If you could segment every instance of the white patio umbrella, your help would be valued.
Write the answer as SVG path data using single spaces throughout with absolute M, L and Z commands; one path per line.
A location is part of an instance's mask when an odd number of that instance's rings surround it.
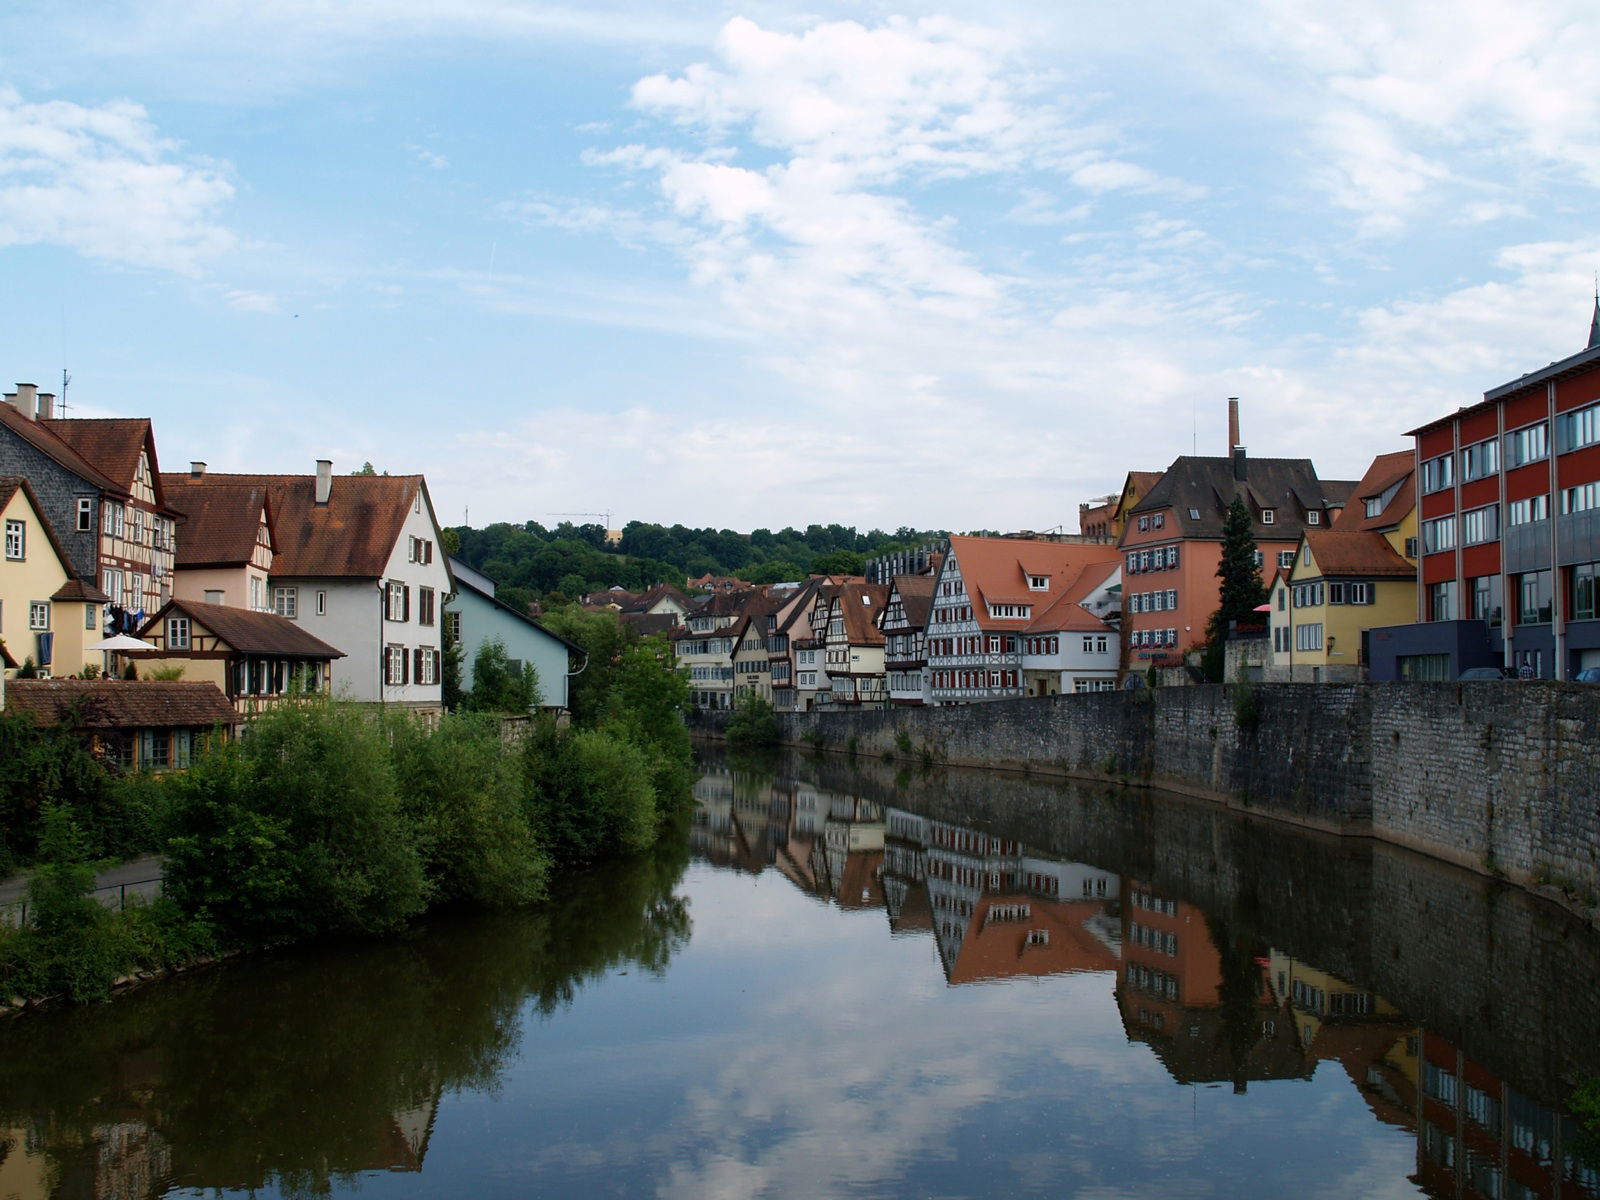
M 145 650 L 159 650 L 158 646 L 130 635 L 118 634 L 101 640 L 84 648 L 90 651 L 96 650 L 116 652 Z

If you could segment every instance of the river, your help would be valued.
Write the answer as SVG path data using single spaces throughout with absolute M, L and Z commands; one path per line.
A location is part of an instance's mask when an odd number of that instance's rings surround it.
M 1575 1082 L 1600 1077 L 1600 937 L 1570 915 L 1491 882 L 1376 843 L 1322 838 L 1172 796 L 792 754 L 738 765 L 708 760 L 692 820 L 644 858 L 556 881 L 559 899 L 534 911 L 436 919 L 399 938 L 264 955 L 149 986 L 101 1006 L 0 1022 L 0 1200 L 361 1193 L 373 1197 L 631 1196 L 1600 1197 L 1600 1146 L 1565 1109 Z

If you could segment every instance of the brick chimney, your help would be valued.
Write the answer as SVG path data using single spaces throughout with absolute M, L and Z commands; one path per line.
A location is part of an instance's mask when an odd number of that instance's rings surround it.
M 1240 447 L 1241 439 L 1239 409 L 1239 397 L 1229 397 L 1228 402 L 1228 432 L 1227 455 L 1232 456 L 1236 448 Z
M 317 466 L 315 488 L 315 503 L 319 506 L 324 506 L 328 504 L 331 494 L 332 472 L 332 461 L 325 460 L 317 460 Z
M 54 403 L 55 397 L 53 393 L 44 392 L 38 394 L 38 417 L 42 420 L 49 420 L 54 418 Z

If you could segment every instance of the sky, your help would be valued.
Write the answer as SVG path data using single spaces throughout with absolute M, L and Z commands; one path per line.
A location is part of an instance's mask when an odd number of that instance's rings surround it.
M 0 9 L 0 375 L 57 392 L 68 369 L 70 416 L 150 415 L 164 469 L 312 472 L 315 460 L 426 475 L 441 522 L 637 520 L 746 530 L 823 522 L 882 528 L 1077 529 L 1077 506 L 1185 453 L 1224 453 L 1227 397 L 1239 396 L 1251 455 L 1312 458 L 1324 478 L 1357 478 L 1375 454 L 1410 447 L 1404 432 L 1585 346 L 1600 256 L 1600 9 L 1564 0 L 1311 4 L 1309 0 L 905 5 L 504 0 L 10 1 Z

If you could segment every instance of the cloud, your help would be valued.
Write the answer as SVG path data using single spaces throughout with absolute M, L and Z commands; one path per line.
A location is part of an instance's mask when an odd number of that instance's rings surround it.
M 435 170 L 443 170 L 449 166 L 449 159 L 445 156 L 420 145 L 407 144 L 405 148 L 419 164 Z
M 279 300 L 274 296 L 259 292 L 242 289 L 232 289 L 224 292 L 223 299 L 228 306 L 240 311 L 269 314 L 275 314 L 281 311 Z
M 181 157 L 178 145 L 158 135 L 142 107 L 126 100 L 93 107 L 62 101 L 27 104 L 13 87 L 0 85 L 0 245 L 49 244 L 67 247 L 89 258 L 191 274 L 206 260 L 236 244 L 234 235 L 217 222 L 217 215 L 234 193 L 223 166 L 206 160 Z

